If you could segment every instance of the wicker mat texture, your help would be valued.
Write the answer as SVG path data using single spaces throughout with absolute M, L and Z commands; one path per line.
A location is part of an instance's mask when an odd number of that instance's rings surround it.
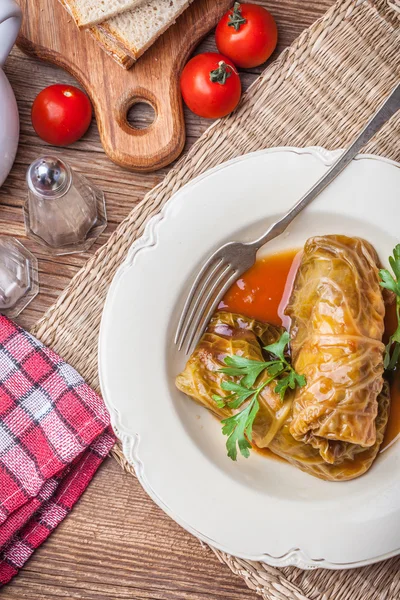
M 264 73 L 250 88 L 237 111 L 231 116 L 212 125 L 155 189 L 151 191 L 120 226 L 110 239 L 75 277 L 56 303 L 33 328 L 33 333 L 59 353 L 77 369 L 95 389 L 99 389 L 97 369 L 97 341 L 102 310 L 109 284 L 133 241 L 142 235 L 146 221 L 159 211 L 172 194 L 194 177 L 228 159 L 267 147 L 320 145 L 330 149 L 345 147 L 400 78 L 400 0 L 339 0 L 326 15 L 307 30 Z M 279 569 L 235 558 L 214 550 L 221 561 L 227 564 L 232 571 L 244 578 L 248 586 L 269 600 L 390 600 L 400 598 L 400 557 L 370 567 L 338 572 L 320 570 L 304 571 L 290 567 Z M 400 160 L 400 114 L 396 114 L 370 144 L 365 151 Z M 133 469 L 126 463 L 120 450 L 116 447 L 114 455 L 122 467 L 133 473 Z

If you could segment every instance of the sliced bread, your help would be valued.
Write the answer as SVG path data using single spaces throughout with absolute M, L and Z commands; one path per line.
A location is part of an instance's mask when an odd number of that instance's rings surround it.
M 145 2 L 145 0 L 63 0 L 64 4 L 70 12 L 79 28 L 86 28 L 106 20 L 125 11 L 136 8 Z
M 128 70 L 134 64 L 135 60 L 130 56 L 112 39 L 104 32 L 98 28 L 94 27 L 87 30 L 87 33 L 91 35 L 104 51 L 116 61 L 119 65 Z
M 95 27 L 93 27 L 87 30 L 87 33 L 91 35 L 101 48 L 119 64 L 119 65 L 128 70 L 134 64 L 135 60 L 127 54 L 115 40 L 111 39 L 106 33 L 101 31 Z M 70 11 L 66 4 L 66 0 L 59 0 L 63 6 L 70 14 Z
M 118 45 L 124 49 L 133 59 L 137 60 L 155 41 L 158 37 L 168 29 L 188 6 L 192 0 L 147 0 L 143 5 L 109 19 L 94 28 L 100 30 Z

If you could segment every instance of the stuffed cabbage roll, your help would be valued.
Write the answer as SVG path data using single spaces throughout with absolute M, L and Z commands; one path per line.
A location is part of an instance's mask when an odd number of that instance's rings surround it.
M 295 439 L 291 433 L 292 413 L 294 394 L 290 391 L 286 394 L 283 402 L 275 391 L 276 380 L 264 388 L 259 398 L 260 407 L 253 425 L 252 434 L 252 443 L 260 448 L 267 448 L 300 469 L 320 478 L 333 481 L 352 479 L 361 475 L 370 467 L 377 454 L 384 435 L 389 409 L 389 392 L 386 386 L 378 400 L 379 409 L 376 424 L 377 434 L 375 444 L 367 449 L 357 445 L 333 440 L 321 440 L 321 448 L 315 447 L 307 443 Z M 179 389 L 215 414 L 220 420 L 225 419 L 236 412 L 232 409 L 218 407 L 212 396 L 223 396 L 227 393 L 222 389 L 222 383 L 231 379 L 225 374 L 220 372 L 226 357 L 235 355 L 256 360 L 264 360 L 262 347 L 278 340 L 284 330 L 240 315 L 220 311 L 213 318 L 182 373 L 176 378 L 176 384 Z M 257 384 L 261 384 L 266 374 L 261 374 Z
M 290 416 L 270 445 L 270 450 L 298 468 L 316 477 L 329 481 L 345 481 L 357 478 L 365 473 L 372 465 L 378 453 L 384 437 L 390 410 L 390 391 L 389 386 L 386 381 L 378 398 L 378 412 L 376 420 L 376 439 L 374 445 L 368 448 L 344 442 L 328 441 L 325 454 L 309 444 L 297 440 L 290 434 L 292 417 Z M 332 459 L 329 463 L 323 459 L 328 456 Z
M 226 392 L 221 388 L 222 382 L 230 379 L 218 370 L 225 366 L 224 361 L 226 357 L 235 355 L 258 361 L 264 360 L 261 347 L 276 342 L 281 336 L 283 329 L 236 314 L 225 312 L 219 312 L 212 318 L 206 331 L 188 362 L 185 369 L 176 379 L 176 386 L 183 392 L 210 410 L 221 420 L 230 416 L 234 413 L 228 407 L 220 408 L 213 399 L 214 395 L 225 396 Z M 259 399 L 260 408 L 254 423 L 252 432 L 254 441 L 258 447 L 263 448 L 267 446 L 290 412 L 290 403 L 282 404 L 280 396 L 274 390 L 274 386 L 269 386 L 261 392 Z M 259 383 L 263 382 L 261 375 Z
M 335 462 L 326 441 L 333 440 L 350 443 L 363 447 L 374 447 L 377 441 L 376 420 L 378 412 L 378 397 L 383 387 L 383 342 L 385 306 L 379 282 L 378 259 L 373 247 L 362 239 L 336 235 L 311 238 L 306 242 L 300 266 L 296 276 L 291 297 L 285 312 L 291 319 L 291 349 L 293 365 L 297 372 L 305 375 L 308 384 L 295 393 L 290 431 L 296 440 L 305 442 L 318 449 L 327 461 Z

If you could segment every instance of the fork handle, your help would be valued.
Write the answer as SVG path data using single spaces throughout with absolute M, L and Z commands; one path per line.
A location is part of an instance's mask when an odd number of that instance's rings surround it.
M 284 217 L 272 225 L 265 234 L 253 243 L 257 249 L 278 236 L 284 232 L 288 226 L 302 210 L 314 200 L 345 168 L 356 156 L 362 148 L 400 108 L 400 83 L 398 83 L 389 96 L 383 103 L 372 118 L 346 151 L 344 151 L 331 167 L 313 186 L 289 211 Z

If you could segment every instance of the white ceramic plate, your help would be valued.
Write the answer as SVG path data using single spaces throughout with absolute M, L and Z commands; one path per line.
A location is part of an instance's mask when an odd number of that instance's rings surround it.
M 176 351 L 173 338 L 182 305 L 193 277 L 210 252 L 228 240 L 250 240 L 259 235 L 297 200 L 327 169 L 338 154 L 317 148 L 278 148 L 248 155 L 221 165 L 193 181 L 178 192 L 149 224 L 142 239 L 134 244 L 111 286 L 103 316 L 100 339 L 100 370 L 102 390 L 116 431 L 123 442 L 125 455 L 134 466 L 141 484 L 157 504 L 178 523 L 202 540 L 232 555 L 278 566 L 345 568 L 363 565 L 400 553 L 400 444 L 395 444 L 380 456 L 366 476 L 350 482 L 334 483 L 321 481 L 285 463 L 267 459 L 254 453 L 247 459 L 240 458 L 236 464 L 226 457 L 225 441 L 219 422 L 205 410 L 176 390 L 173 380 L 184 366 L 185 358 Z M 355 160 L 339 178 L 293 223 L 288 232 L 263 249 L 264 253 L 302 246 L 310 235 L 335 233 L 362 236 L 375 246 L 384 265 L 400 237 L 400 168 L 395 162 L 364 155 Z

